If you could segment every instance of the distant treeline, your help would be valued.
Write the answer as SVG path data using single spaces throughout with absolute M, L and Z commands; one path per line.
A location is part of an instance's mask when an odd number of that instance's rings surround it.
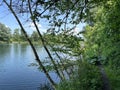
M 0 24 L 0 43 L 10 43 L 14 42 L 12 43 L 16 42 L 20 42 L 18 43 L 22 42 L 26 42 L 26 38 L 25 38 L 23 33 L 22 30 L 16 28 L 13 33 L 12 33 L 10 28 L 5 25 L 1 23 Z M 37 32 L 35 31 L 34 30 L 30 36 L 29 34 L 29 38 L 34 42 L 38 42 L 39 41 L 39 37 Z

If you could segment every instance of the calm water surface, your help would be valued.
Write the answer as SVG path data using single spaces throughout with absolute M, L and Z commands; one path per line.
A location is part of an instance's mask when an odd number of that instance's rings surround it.
M 5 45 L 0 45 L 0 90 L 40 90 L 39 88 L 41 84 L 47 83 L 48 81 L 44 73 L 37 69 L 39 67 L 35 66 L 28 66 L 32 63 L 36 63 L 35 60 L 35 58 L 31 48 L 29 45 L 12 44 L 8 45 L 7 44 Z M 39 46 L 36 46 L 38 53 L 42 60 L 44 60 L 47 55 L 44 50 L 43 47 Z M 57 82 L 58 79 L 55 73 L 53 72 L 50 73 L 50 74 L 54 80 L 55 81 Z

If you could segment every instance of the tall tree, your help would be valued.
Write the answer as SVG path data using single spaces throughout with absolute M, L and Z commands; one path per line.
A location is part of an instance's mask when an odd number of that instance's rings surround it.
M 24 42 L 27 41 L 27 40 L 22 30 L 20 30 L 20 41 Z M 29 36 L 28 35 L 28 37 L 29 37 Z
M 6 27 L 5 25 L 0 23 L 0 41 L 6 42 L 10 42 L 11 32 L 10 28 Z
M 39 42 L 39 36 L 37 32 L 35 31 L 33 31 L 32 35 L 31 33 L 31 38 L 33 42 Z
M 98 7 L 93 10 L 95 12 L 91 15 L 94 17 L 92 17 L 94 21 L 94 25 L 92 26 L 87 25 L 85 29 L 86 33 L 85 31 L 85 36 L 87 40 L 86 42 L 87 48 L 86 46 L 87 51 L 86 52 L 88 57 L 92 57 L 97 56 L 104 57 L 105 62 L 111 62 L 112 59 L 112 64 L 115 64 L 112 66 L 119 67 L 119 59 L 118 61 L 120 49 L 118 48 L 119 46 L 120 34 L 119 36 L 120 31 L 119 29 L 120 27 L 118 23 L 120 22 L 120 20 L 116 18 L 120 15 L 118 8 L 119 8 L 119 3 L 120 1 L 108 0 L 106 3 Z M 111 12 L 108 12 L 109 11 Z
M 20 34 L 19 29 L 15 29 L 13 35 L 13 41 L 19 42 L 20 40 Z

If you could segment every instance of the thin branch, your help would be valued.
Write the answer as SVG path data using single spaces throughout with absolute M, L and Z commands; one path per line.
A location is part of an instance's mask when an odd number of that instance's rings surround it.
M 61 79 L 62 81 L 63 79 L 59 72 L 55 62 L 51 54 L 50 53 L 50 52 L 47 47 L 46 48 L 45 42 L 43 38 L 41 33 L 40 32 L 35 20 L 33 18 L 32 20 L 34 25 L 37 31 L 42 42 L 43 46 L 46 51 L 48 55 L 51 60 L 51 61 L 53 64 L 56 71 L 56 72 Z M 28 0 L 28 3 L 31 16 L 33 16 L 33 14 L 31 8 L 30 1 Z
M 56 0 L 56 2 L 51 3 L 48 7 L 44 9 L 45 10 L 38 15 L 40 16 L 44 13 L 51 7 L 55 4 L 53 3 L 56 3 L 60 0 Z
M 51 80 L 49 81 L 53 83 L 52 84 L 54 87 L 53 88 L 55 89 L 55 83 L 54 82 L 49 75 L 45 68 L 42 64 L 41 60 L 40 60 L 35 48 L 29 38 L 21 22 L 12 8 L 7 2 L 6 0 L 3 0 L 8 7 L 9 8 L 16 19 L 21 28 L 21 30 L 22 30 L 24 34 L 32 49 L 36 58 L 36 60 L 41 67 L 44 72 L 49 80 Z
M 12 7 L 12 0 L 10 0 L 10 7 Z

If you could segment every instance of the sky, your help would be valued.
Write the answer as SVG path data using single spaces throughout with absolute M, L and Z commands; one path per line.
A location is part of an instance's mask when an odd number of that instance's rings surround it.
M 13 33 L 16 28 L 20 28 L 18 23 L 15 18 L 8 9 L 7 6 L 3 5 L 0 5 L 0 23 L 4 24 L 12 30 Z M 23 18 L 21 18 L 22 23 L 23 22 L 27 32 L 29 33 L 27 34 L 33 33 L 31 32 L 35 30 L 34 26 L 32 22 L 27 22 L 27 24 L 24 20 L 24 16 Z M 45 32 L 46 31 L 48 27 L 46 25 L 46 21 L 43 21 L 43 20 L 39 23 L 37 23 L 38 27 L 39 27 L 41 32 Z
M 4 24 L 11 29 L 12 33 L 13 33 L 16 28 L 19 28 L 19 26 L 14 16 L 11 14 L 6 5 L 1 5 L 1 1 L 0 3 L 0 23 Z M 35 28 L 32 22 L 27 22 L 27 24 L 24 20 L 26 17 L 23 16 L 23 18 L 21 18 L 21 20 L 23 23 L 28 34 L 31 34 L 35 29 Z M 36 24 L 38 25 L 40 30 L 43 34 L 44 31 L 45 33 L 46 31 L 49 27 L 46 20 L 42 20 L 38 23 Z M 83 26 L 85 26 L 85 24 L 81 24 L 77 25 L 77 26 L 75 30 L 75 32 L 80 32 L 78 31 L 82 30 Z
M 18 27 L 18 25 L 15 19 L 11 13 L 10 13 L 6 7 L 2 5 L 1 7 L 0 5 L 0 23 L 4 24 L 9 27 L 13 30 Z

